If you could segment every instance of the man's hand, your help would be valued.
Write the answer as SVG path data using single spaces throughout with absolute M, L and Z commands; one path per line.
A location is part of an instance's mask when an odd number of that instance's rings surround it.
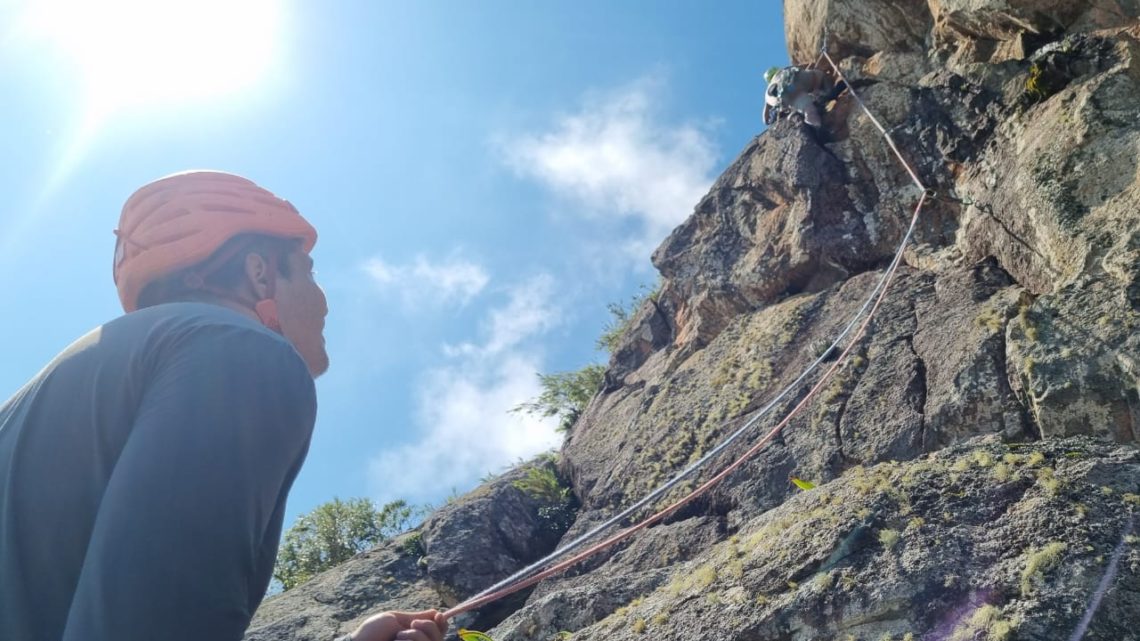
M 400 612 L 386 612 L 367 618 L 352 634 L 352 641 L 442 641 L 449 623 L 435 609 L 416 613 Z

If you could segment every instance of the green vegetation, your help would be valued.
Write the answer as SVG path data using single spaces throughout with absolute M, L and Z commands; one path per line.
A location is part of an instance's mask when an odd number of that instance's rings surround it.
M 577 370 L 547 374 L 538 373 L 541 390 L 539 396 L 513 408 L 512 412 L 529 414 L 543 418 L 558 417 L 559 421 L 558 431 L 565 432 L 570 429 L 602 386 L 606 367 L 601 364 L 594 363 Z M 629 329 L 636 312 L 646 300 L 656 300 L 660 290 L 660 281 L 652 290 L 643 284 L 641 291 L 626 303 L 611 303 L 607 306 L 611 316 L 596 344 L 597 348 L 611 354 L 616 350 L 621 338 Z
M 1006 482 L 1011 478 L 1012 470 L 1010 466 L 1003 462 L 994 465 L 991 471 L 992 476 L 999 482 Z
M 673 579 L 667 587 L 668 593 L 674 596 L 694 591 L 702 591 L 717 580 L 717 571 L 712 562 L 701 566 L 692 572 L 681 572 L 675 575 Z
M 813 576 L 811 583 L 812 589 L 818 592 L 824 592 L 831 589 L 834 585 L 835 581 L 835 577 L 829 572 L 820 572 Z
M 660 293 L 661 283 L 659 280 L 652 288 L 646 285 L 641 285 L 639 292 L 633 296 L 625 304 L 611 302 L 606 306 L 612 317 L 604 327 L 601 335 L 596 342 L 596 348 L 611 355 L 616 351 L 622 337 L 630 328 L 635 314 L 647 300 L 656 301 Z
M 514 481 L 512 485 L 540 503 L 538 510 L 538 516 L 543 528 L 552 532 L 564 532 L 573 521 L 576 508 L 576 500 L 569 487 L 565 486 L 551 467 L 543 465 L 529 468 L 525 478 Z
M 1034 549 L 1027 555 L 1025 567 L 1022 572 L 1020 588 L 1023 596 L 1027 596 L 1031 594 L 1042 580 L 1045 573 L 1057 565 L 1067 547 L 1064 542 L 1054 541 L 1041 548 Z
M 823 421 L 837 421 L 841 413 L 841 409 L 853 393 L 863 373 L 867 369 L 868 363 L 867 358 L 858 353 L 853 353 L 850 358 L 834 376 L 826 389 L 822 392 L 817 409 L 812 419 L 813 428 L 818 428 Z
M 992 332 L 998 332 L 1004 325 L 1004 318 L 999 312 L 991 307 L 986 307 L 975 317 L 975 325 L 985 328 Z
M 550 467 L 529 467 L 525 478 L 514 481 L 512 485 L 529 496 L 544 503 L 559 503 L 569 500 L 570 496 L 569 488 L 565 487 Z
M 511 411 L 543 417 L 559 417 L 559 431 L 568 431 L 601 387 L 606 367 L 595 363 L 576 370 L 551 374 L 538 374 L 542 391 L 537 398 L 519 405 Z M 634 314 L 645 300 L 657 298 L 659 287 L 649 292 L 643 285 L 643 292 L 633 297 L 626 305 L 611 302 L 608 307 L 612 317 L 597 340 L 597 348 L 612 354 L 616 349 L 621 337 L 629 328 Z
M 958 626 L 951 634 L 950 641 L 1007 641 L 1015 630 L 1018 622 L 1014 620 L 1003 619 L 999 608 L 987 604 L 975 611 L 971 617 Z
M 1028 76 L 1025 85 L 1026 96 L 1035 102 L 1043 99 L 1047 96 L 1042 85 L 1043 68 L 1039 64 L 1035 63 L 1030 67 Z
M 426 553 L 421 532 L 417 531 L 407 536 L 400 544 L 401 551 L 407 556 L 418 558 L 423 557 Z
M 1052 496 L 1058 495 L 1064 486 L 1063 481 L 1055 476 L 1055 472 L 1053 468 L 1046 467 L 1038 469 L 1037 476 L 1038 484 Z
M 606 366 L 598 364 L 590 364 L 579 370 L 550 374 L 538 374 L 540 385 L 542 389 L 538 397 L 514 407 L 512 411 L 524 413 L 544 418 L 551 417 L 559 417 L 559 432 L 569 430 L 601 387 Z
M 299 518 L 284 535 L 274 570 L 274 577 L 288 590 L 306 581 L 318 573 L 335 566 L 395 535 L 407 531 L 419 513 L 401 499 L 378 507 L 368 498 L 357 498 L 344 501 L 335 498 Z
M 993 457 L 990 453 L 983 450 L 978 450 L 973 453 L 973 459 L 976 465 L 981 468 L 990 468 L 994 463 Z
M 883 548 L 889 550 L 896 546 L 901 539 L 901 535 L 897 530 L 891 529 L 884 529 L 879 531 L 878 539 Z
M 1019 306 L 1018 313 L 1018 319 L 1026 339 L 1031 342 L 1037 342 L 1039 337 L 1038 329 L 1030 310 L 1031 303 L 1024 302 Z

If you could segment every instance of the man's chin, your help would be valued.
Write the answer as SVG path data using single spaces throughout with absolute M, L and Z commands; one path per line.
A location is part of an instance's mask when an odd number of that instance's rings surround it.
M 324 343 L 321 343 L 320 350 L 320 355 L 317 361 L 317 370 L 312 374 L 312 378 L 316 379 L 328 371 L 328 353 L 325 349 Z
M 313 378 L 316 379 L 326 373 L 329 367 L 329 358 L 327 353 L 322 348 L 320 355 L 309 366 L 310 372 Z

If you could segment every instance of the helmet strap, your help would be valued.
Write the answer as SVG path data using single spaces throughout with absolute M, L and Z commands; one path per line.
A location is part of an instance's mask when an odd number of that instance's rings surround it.
M 268 328 L 280 334 L 282 331 L 278 316 L 278 308 L 275 300 L 271 299 L 264 299 L 255 303 L 254 310 L 262 324 Z
M 267 286 L 266 297 L 256 302 L 253 309 L 264 326 L 280 334 L 282 330 L 279 320 L 278 309 L 275 297 L 275 290 L 278 273 L 278 259 L 276 255 L 268 256 L 266 274 Z

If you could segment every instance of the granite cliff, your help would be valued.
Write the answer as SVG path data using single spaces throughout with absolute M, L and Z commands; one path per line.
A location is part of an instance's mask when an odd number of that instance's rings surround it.
M 498 641 L 573 639 L 859 640 L 1067 640 L 1090 614 L 1086 639 L 1140 639 L 1140 550 L 1130 516 L 1140 503 L 1140 123 L 1140 0 L 785 0 L 786 38 L 793 61 L 813 64 L 826 35 L 829 52 L 936 195 L 924 212 L 896 280 L 865 336 L 819 398 L 765 450 L 703 498 L 624 544 L 526 593 L 467 616 L 459 623 L 488 631 Z M 263 604 L 246 639 L 326 640 L 345 632 L 370 611 L 453 605 L 607 518 L 686 466 L 747 420 L 824 349 L 860 306 L 893 256 L 920 193 L 853 99 L 841 97 L 826 114 L 822 132 L 785 119 L 753 139 L 652 257 L 663 279 L 660 294 L 642 305 L 609 364 L 603 388 L 572 428 L 559 456 L 530 464 L 556 472 L 573 491 L 577 511 L 568 527 L 545 511 L 544 499 L 517 487 L 527 469 L 510 472 L 435 512 L 418 531 L 380 547 Z M 754 428 L 762 435 L 807 392 L 806 384 Z M 749 444 L 735 446 L 696 479 L 706 478 Z M 804 492 L 788 481 L 793 475 L 819 484 Z

